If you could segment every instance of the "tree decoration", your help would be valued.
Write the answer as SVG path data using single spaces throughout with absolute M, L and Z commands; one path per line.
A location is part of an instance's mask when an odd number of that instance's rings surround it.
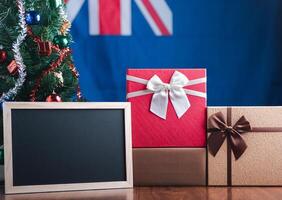
M 76 69 L 74 65 L 73 64 L 69 64 L 69 69 L 71 70 L 72 74 L 75 78 L 79 79 L 79 74 Z M 82 95 L 81 90 L 79 85 L 77 85 L 77 90 L 76 88 L 77 92 L 76 90 L 77 94 L 75 95 L 77 95 L 77 99 L 80 100 L 82 100 Z
M 6 62 L 7 58 L 7 51 L 6 51 L 2 49 L 0 49 L 0 63 L 2 63 Z
M 52 92 L 54 93 L 50 95 L 46 98 L 46 102 L 62 102 L 62 100 L 60 96 L 54 92 Z
M 12 60 L 8 66 L 7 65 L 7 70 L 8 70 L 10 74 L 14 75 L 17 74 L 18 70 L 18 67 L 15 60 Z
M 51 42 L 47 41 L 47 42 L 38 41 L 40 42 L 37 42 L 38 47 L 38 51 L 39 55 L 44 56 L 50 56 L 52 53 L 52 46 Z
M 61 35 L 66 35 L 68 33 L 71 26 L 71 24 L 68 19 L 67 16 L 65 8 L 62 4 L 61 6 L 57 7 L 59 8 L 59 14 L 62 19 L 63 19 L 62 22 L 60 31 Z
M 68 21 L 66 12 L 65 7 L 63 4 L 58 7 L 59 8 L 59 12 L 58 12 L 63 21 L 63 22 Z
M 55 72 L 53 73 L 55 77 L 59 80 L 59 84 L 62 86 L 64 85 L 64 80 L 62 72 Z
M 42 79 L 51 72 L 55 70 L 63 61 L 70 53 L 70 50 L 68 49 L 63 49 L 62 52 L 60 52 L 59 58 L 51 64 L 48 68 L 43 71 L 40 76 L 36 79 L 34 88 L 32 90 L 30 96 L 30 100 L 32 101 L 36 101 L 36 94 L 38 91 L 40 87 Z
M 30 95 L 30 101 L 35 101 L 36 99 L 36 94 L 38 91 L 39 90 L 42 79 L 51 72 L 55 70 L 59 65 L 56 61 L 49 66 L 49 68 L 45 69 L 42 73 L 36 80 L 35 86 L 34 87 Z M 34 42 L 39 43 L 37 42 L 42 42 L 41 38 L 33 34 L 32 29 L 30 28 L 28 28 L 28 35 L 32 38 Z M 75 67 L 72 63 L 69 63 L 68 65 L 70 70 L 71 70 L 73 77 L 74 77 L 78 80 L 79 79 L 79 75 Z M 61 50 L 58 46 L 54 45 L 52 45 L 52 49 L 56 52 L 60 53 L 60 56 L 62 56 L 62 53 L 70 51 L 68 48 L 64 49 Z M 77 85 L 77 90 L 76 88 L 77 95 L 76 95 L 78 100 L 81 100 L 82 98 L 82 94 L 79 85 Z M 62 58 L 58 58 L 59 63 L 63 61 L 65 59 L 61 57 Z M 65 55 L 64 57 L 66 57 Z
M 62 35 L 58 35 L 54 37 L 53 43 L 57 45 L 61 48 L 67 48 L 69 44 L 69 40 L 67 36 Z
M 50 6 L 52 8 L 58 8 L 58 7 L 63 5 L 63 0 L 49 0 Z
M 69 29 L 71 25 L 67 18 L 66 12 L 64 6 L 59 6 L 59 14 L 62 19 L 64 19 L 61 21 L 63 21 L 61 25 L 60 31 L 61 35 L 58 35 L 54 37 L 53 43 L 57 45 L 61 48 L 66 48 L 68 47 L 70 42 L 68 37 L 66 35 L 68 31 L 69 33 Z
M 1 103 L 7 100 L 14 98 L 18 91 L 23 85 L 26 79 L 26 70 L 25 72 L 26 67 L 23 62 L 23 59 L 20 51 L 20 47 L 24 40 L 25 40 L 27 33 L 27 29 L 25 19 L 25 9 L 23 0 L 17 0 L 17 6 L 19 14 L 18 13 L 19 18 L 19 22 L 18 26 L 20 27 L 20 32 L 18 36 L 16 41 L 12 44 L 12 49 L 16 63 L 18 68 L 19 76 L 15 83 L 15 86 L 7 92 L 2 94 L 0 98 L 0 103 Z
M 61 27 L 60 32 L 62 35 L 66 35 L 66 34 L 70 28 L 71 27 L 71 23 L 68 21 L 64 21 L 63 25 Z
M 40 37 L 37 36 L 33 34 L 31 27 L 29 27 L 27 31 L 27 34 L 32 38 L 34 42 L 38 44 L 38 43 L 42 43 L 43 42 Z M 54 45 L 51 43 L 50 42 L 51 46 L 52 50 L 53 50 L 57 52 L 61 51 L 60 50 L 60 48 L 55 45 Z
M 41 15 L 36 11 L 30 11 L 26 13 L 26 15 L 25 19 L 27 24 L 30 25 L 38 25 L 40 23 L 41 19 Z

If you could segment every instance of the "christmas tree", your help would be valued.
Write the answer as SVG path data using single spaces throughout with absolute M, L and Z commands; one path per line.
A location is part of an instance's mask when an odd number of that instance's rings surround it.
M 78 73 L 74 66 L 69 46 L 72 40 L 69 33 L 70 23 L 67 19 L 63 0 L 1 0 L 0 5 L 0 103 L 7 101 L 46 101 L 50 102 L 71 101 L 80 101 L 81 95 L 78 83 Z M 2 119 L 0 119 L 1 125 L 2 127 Z

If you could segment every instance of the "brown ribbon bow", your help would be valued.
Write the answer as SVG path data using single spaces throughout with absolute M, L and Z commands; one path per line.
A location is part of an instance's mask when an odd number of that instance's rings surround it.
M 208 139 L 208 143 L 209 151 L 213 156 L 217 156 L 216 155 L 223 143 L 226 138 L 227 137 L 236 160 L 240 158 L 247 148 L 247 145 L 241 135 L 242 134 L 246 133 L 251 131 L 251 127 L 249 121 L 248 122 L 244 116 L 243 116 L 237 121 L 233 127 L 229 125 L 225 122 L 224 115 L 220 112 L 218 112 L 209 117 L 208 122 L 208 132 L 210 132 L 211 133 Z

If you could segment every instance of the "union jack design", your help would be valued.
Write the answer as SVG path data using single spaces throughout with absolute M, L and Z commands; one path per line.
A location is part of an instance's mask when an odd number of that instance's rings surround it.
M 90 35 L 119 35 L 128 36 L 132 34 L 132 17 L 131 4 L 133 0 L 88 0 L 89 16 L 89 31 Z M 173 15 L 170 9 L 165 0 L 134 0 L 134 1 L 138 7 L 151 28 L 155 35 L 160 36 L 168 36 L 173 34 Z M 67 0 L 67 7 L 69 19 L 72 22 L 75 18 L 79 12 L 86 0 Z

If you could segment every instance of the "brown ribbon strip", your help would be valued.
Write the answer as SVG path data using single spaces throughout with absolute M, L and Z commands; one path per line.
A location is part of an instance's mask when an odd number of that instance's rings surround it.
M 231 139 L 231 134 L 228 134 L 227 137 L 227 185 L 230 186 L 232 185 L 232 159 L 231 150 L 232 152 L 231 144 L 230 144 L 232 140 Z M 230 128 L 232 125 L 232 114 L 231 110 L 232 111 L 230 107 L 228 107 L 227 110 L 227 124 Z M 247 149 L 247 146 L 246 147 Z
M 252 132 L 282 132 L 282 127 L 253 127 L 251 131 Z
M 244 116 L 243 116 L 236 122 L 234 126 L 232 126 L 232 108 L 228 106 L 227 111 L 227 122 L 225 122 L 224 115 L 220 112 L 216 113 L 209 117 L 208 122 L 208 132 L 211 133 L 208 139 L 208 143 L 209 151 L 215 157 L 217 153 L 226 139 L 227 139 L 227 185 L 230 186 L 232 185 L 232 151 L 236 161 L 240 158 L 243 154 L 247 148 L 247 145 L 241 135 L 248 132 L 282 132 L 282 127 L 255 127 L 251 128 L 250 124 Z

